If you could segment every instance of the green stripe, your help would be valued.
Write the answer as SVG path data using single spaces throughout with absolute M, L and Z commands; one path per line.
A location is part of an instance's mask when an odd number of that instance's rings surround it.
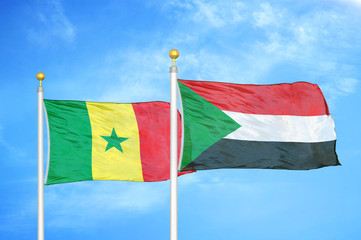
M 237 129 L 241 126 L 226 114 L 214 105 L 183 84 L 178 82 L 181 95 L 184 121 L 184 140 L 183 155 L 181 165 L 181 170 L 195 159 L 204 151 L 224 137 Z
M 44 100 L 47 113 L 50 138 L 50 155 L 46 185 L 69 182 L 89 180 L 92 180 L 92 168 L 91 164 L 92 158 L 92 135 L 90 121 L 87 108 L 85 102 L 77 101 L 66 101 Z

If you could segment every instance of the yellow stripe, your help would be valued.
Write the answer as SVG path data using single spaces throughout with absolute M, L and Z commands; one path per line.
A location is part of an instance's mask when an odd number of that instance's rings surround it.
M 86 102 L 91 123 L 92 135 L 92 172 L 94 180 L 116 180 L 139 181 L 143 181 L 143 177 L 140 156 L 140 150 L 139 133 L 134 110 L 131 104 L 104 103 Z M 110 137 L 114 128 L 117 137 L 129 138 L 120 143 L 121 148 L 123 152 L 115 147 L 112 147 L 107 150 L 108 141 L 101 136 Z

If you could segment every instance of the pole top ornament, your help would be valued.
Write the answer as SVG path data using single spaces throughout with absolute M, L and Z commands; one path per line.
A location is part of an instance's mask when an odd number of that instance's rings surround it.
M 175 66 L 175 59 L 177 59 L 179 55 L 179 54 L 178 50 L 174 49 L 172 49 L 171 51 L 170 49 L 169 55 L 171 59 L 172 57 L 173 61 L 173 66 Z
M 41 72 L 39 72 L 36 76 L 36 77 L 40 82 L 40 87 L 42 82 L 45 78 L 45 74 Z

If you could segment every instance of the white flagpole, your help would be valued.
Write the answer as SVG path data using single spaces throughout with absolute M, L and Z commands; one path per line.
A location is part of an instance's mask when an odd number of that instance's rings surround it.
M 44 73 L 39 72 L 36 77 L 40 81 L 40 85 L 37 89 L 38 101 L 38 240 L 44 240 L 44 185 L 43 181 L 44 177 L 44 162 L 43 139 L 43 94 L 44 90 L 41 84 L 45 77 Z
M 177 149 L 177 74 L 178 70 L 175 64 L 175 59 L 179 56 L 179 52 L 175 49 L 173 49 L 169 52 L 169 56 L 173 59 L 173 66 L 170 67 L 170 79 L 171 83 L 170 100 L 170 240 L 178 240 L 178 229 L 177 194 L 177 178 L 178 172 Z

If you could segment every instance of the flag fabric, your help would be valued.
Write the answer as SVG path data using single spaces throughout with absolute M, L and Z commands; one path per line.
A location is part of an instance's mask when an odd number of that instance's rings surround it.
M 44 100 L 47 115 L 50 144 L 46 185 L 87 180 L 117 180 L 155 182 L 169 179 L 170 140 L 170 104 L 165 102 L 155 102 L 124 104 L 118 103 L 102 103 L 94 102 L 72 101 Z M 180 147 L 181 135 L 181 127 L 179 123 L 178 132 L 178 144 Z M 179 112 L 177 121 L 181 122 Z
M 327 104 L 321 91 L 317 85 L 305 82 L 298 82 L 291 84 L 257 85 L 249 85 L 213 82 L 178 80 L 178 84 L 181 96 L 183 116 L 183 154 L 180 167 L 181 171 L 190 170 L 200 170 L 226 168 L 248 168 L 305 170 L 331 166 L 340 165 L 335 149 L 336 137 L 334 122 L 329 112 Z

